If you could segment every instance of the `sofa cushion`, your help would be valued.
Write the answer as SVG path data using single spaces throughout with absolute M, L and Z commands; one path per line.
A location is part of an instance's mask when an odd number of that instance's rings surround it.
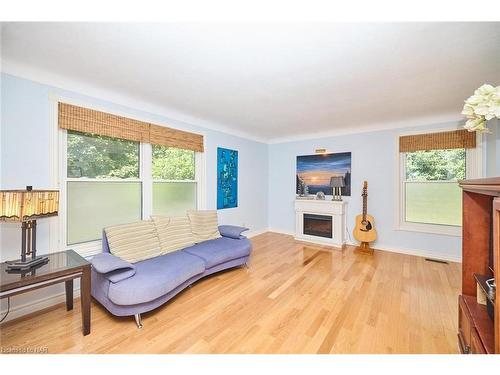
M 92 268 L 98 273 L 102 274 L 104 277 L 112 282 L 118 282 L 135 275 L 135 266 L 109 253 L 101 253 L 94 256 L 91 260 Z
M 217 210 L 188 210 L 187 214 L 189 218 L 192 232 L 195 238 L 195 242 L 198 243 L 209 240 L 220 238 L 221 236 L 219 232 L 218 227 Z
M 162 254 L 164 254 L 194 245 L 195 241 L 194 236 L 191 231 L 190 222 L 188 216 L 180 217 L 151 216 L 156 229 L 160 242 Z
M 132 277 L 109 286 L 108 297 L 114 303 L 120 305 L 133 305 L 148 302 L 160 297 L 168 293 L 186 281 L 197 275 L 202 274 L 205 270 L 205 263 L 197 257 L 181 251 L 177 251 L 136 263 L 136 274 Z
M 222 237 L 217 239 L 206 241 L 185 249 L 184 252 L 200 257 L 205 261 L 207 270 L 220 264 L 236 259 L 244 257 L 249 255 L 251 251 L 251 244 L 249 240 L 245 238 L 243 239 L 233 239 L 225 237 Z
M 218 226 L 220 234 L 224 237 L 226 237 L 236 239 L 245 238 L 245 236 L 241 235 L 241 233 L 249 230 L 249 228 L 237 226 L 229 225 L 221 225 L 219 227 Z
M 114 226 L 105 228 L 106 235 L 110 251 L 114 255 L 128 262 L 133 263 L 161 255 L 161 251 L 159 239 L 152 221 L 140 221 L 132 223 Z
M 135 266 L 124 260 L 109 253 L 99 253 L 92 257 L 90 261 L 93 267 L 98 273 L 105 274 L 113 271 L 120 270 L 131 269 L 135 269 Z

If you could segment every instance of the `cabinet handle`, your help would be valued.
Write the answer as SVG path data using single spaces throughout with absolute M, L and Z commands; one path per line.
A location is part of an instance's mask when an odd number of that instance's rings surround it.
M 471 349 L 469 345 L 465 345 L 464 350 L 464 354 L 470 354 L 470 349 Z

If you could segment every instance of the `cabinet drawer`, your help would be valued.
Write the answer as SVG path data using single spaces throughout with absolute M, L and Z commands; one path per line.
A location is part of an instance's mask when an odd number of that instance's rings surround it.
M 458 334 L 461 352 L 467 355 L 470 351 L 471 343 L 471 332 L 473 328 L 472 323 L 472 319 L 469 312 L 464 300 L 462 296 L 459 296 L 459 310 L 458 315 L 459 330 Z
M 486 352 L 481 341 L 476 329 L 472 327 L 470 339 L 471 337 L 470 346 L 470 353 L 475 354 L 486 354 Z

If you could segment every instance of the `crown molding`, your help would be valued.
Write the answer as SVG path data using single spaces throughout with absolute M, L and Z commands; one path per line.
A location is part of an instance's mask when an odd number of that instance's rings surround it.
M 79 80 L 72 79 L 34 67 L 25 64 L 12 61 L 4 58 L 1 65 L 1 72 L 10 75 L 53 87 L 54 88 L 70 92 L 109 102 L 132 109 L 138 110 L 165 117 L 169 123 L 170 122 L 195 128 L 206 129 L 223 133 L 240 138 L 257 142 L 267 144 L 267 140 L 242 131 L 236 130 L 232 127 L 226 125 L 205 120 L 191 116 L 163 105 L 155 105 L 133 97 L 119 93 L 115 91 L 101 88 L 86 83 Z

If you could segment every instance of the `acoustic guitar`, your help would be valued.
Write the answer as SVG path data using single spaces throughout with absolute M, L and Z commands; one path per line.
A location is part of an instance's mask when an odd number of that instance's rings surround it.
M 374 226 L 374 220 L 373 216 L 367 214 L 368 182 L 364 181 L 362 193 L 363 201 L 363 213 L 356 216 L 355 221 L 355 227 L 353 231 L 353 235 L 355 239 L 361 243 L 361 249 L 369 250 L 369 243 L 375 241 L 377 237 L 377 233 Z

